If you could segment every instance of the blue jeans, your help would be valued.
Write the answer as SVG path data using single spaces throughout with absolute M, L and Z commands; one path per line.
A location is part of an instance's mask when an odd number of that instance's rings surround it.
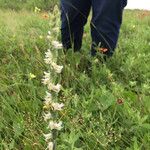
M 91 53 L 93 55 L 97 54 L 96 53 L 95 47 L 99 45 L 103 48 L 107 49 L 108 50 L 104 53 L 107 54 L 105 55 L 112 56 L 116 46 L 119 34 L 120 27 L 122 22 L 122 18 L 123 10 L 127 3 L 127 0 L 61 0 L 61 19 L 62 23 L 61 28 L 62 43 L 65 49 L 70 49 L 73 45 L 74 51 L 79 51 L 81 47 L 82 43 L 82 38 L 84 29 L 84 25 L 85 25 L 91 9 L 92 9 L 91 31 L 92 40 Z

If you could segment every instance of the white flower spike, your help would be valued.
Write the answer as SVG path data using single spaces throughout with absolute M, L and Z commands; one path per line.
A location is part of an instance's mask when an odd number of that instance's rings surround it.
M 52 132 L 52 130 L 61 130 L 62 128 L 62 121 L 57 122 L 58 118 L 54 118 L 56 112 L 56 111 L 60 111 L 63 109 L 64 105 L 63 103 L 54 102 L 52 99 L 52 95 L 50 92 L 46 92 L 46 95 L 44 99 L 44 110 L 46 107 L 46 111 L 43 112 L 43 117 L 45 122 L 49 122 L 47 128 L 51 130 L 51 132 L 47 134 L 44 134 L 45 140 L 48 145 L 47 146 L 46 150 L 54 150 L 55 146 L 55 133 Z M 57 59 L 55 59 L 56 55 L 55 57 L 50 49 L 48 49 L 46 53 L 45 51 L 45 57 L 44 62 L 49 65 L 50 69 L 50 71 L 48 72 L 44 72 L 44 77 L 43 75 L 42 83 L 47 86 L 47 89 L 56 93 L 59 93 L 62 87 L 59 83 L 55 85 L 55 77 L 51 76 L 53 75 L 52 73 L 56 74 L 60 74 L 62 72 L 63 66 L 61 66 L 57 65 Z M 53 49 L 62 49 L 62 44 L 57 41 L 50 41 L 52 39 L 51 33 L 49 30 L 47 34 L 47 40 L 51 42 L 51 46 L 53 46 Z M 58 28 L 54 28 L 56 29 L 52 31 L 58 32 Z M 52 71 L 54 72 L 51 72 Z

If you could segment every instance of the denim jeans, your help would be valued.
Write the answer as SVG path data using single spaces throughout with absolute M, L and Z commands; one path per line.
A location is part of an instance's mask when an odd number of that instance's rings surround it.
M 92 41 L 91 48 L 91 54 L 95 56 L 96 52 L 95 47 L 99 45 L 103 48 L 106 48 L 108 51 L 105 52 L 106 55 L 111 56 L 114 52 L 118 40 L 119 32 L 122 22 L 122 17 L 124 8 L 127 4 L 127 0 L 61 0 L 61 19 L 62 23 L 61 28 L 62 43 L 65 49 L 70 49 L 73 45 L 74 51 L 79 51 L 81 47 L 82 43 L 82 38 L 84 29 L 84 25 L 85 25 L 91 9 L 92 9 L 91 30 Z

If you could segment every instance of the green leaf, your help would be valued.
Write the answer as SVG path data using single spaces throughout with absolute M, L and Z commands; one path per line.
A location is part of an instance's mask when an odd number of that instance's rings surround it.
M 13 127 L 15 135 L 13 136 L 18 137 L 22 134 L 22 133 L 24 130 L 24 129 L 21 123 L 15 122 L 13 123 Z
M 150 124 L 146 123 L 141 125 L 140 126 L 146 129 L 150 130 Z

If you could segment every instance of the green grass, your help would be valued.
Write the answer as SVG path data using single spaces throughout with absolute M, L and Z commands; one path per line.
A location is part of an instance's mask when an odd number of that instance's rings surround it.
M 149 70 L 150 62 L 150 35 L 150 12 L 132 11 L 126 10 L 117 49 L 114 56 L 103 64 L 95 58 L 92 58 L 88 55 L 91 41 L 89 23 L 85 28 L 85 33 L 83 41 L 82 53 L 73 53 L 70 50 L 65 56 L 59 52 L 59 63 L 64 65 L 64 70 L 61 76 L 64 89 L 59 96 L 61 100 L 65 103 L 65 109 L 60 115 L 64 123 L 64 129 L 59 134 L 57 140 L 58 146 L 58 150 L 110 150 L 148 150 L 150 147 L 150 119 L 149 115 L 150 111 L 150 68 Z M 59 15 L 57 12 L 48 19 L 44 18 L 42 13 L 37 14 L 23 10 L 19 12 L 4 10 L 0 12 L 0 99 L 1 121 L 0 125 L 1 139 L 1 149 L 17 150 L 21 149 L 28 150 L 35 149 L 40 150 L 45 149 L 46 145 L 42 134 L 46 132 L 46 125 L 43 120 L 42 116 L 43 106 L 43 99 L 46 88 L 41 84 L 41 80 L 43 73 L 47 68 L 43 61 L 44 53 L 48 47 L 48 43 L 46 38 L 48 30 L 52 30 L 59 23 L 58 19 Z M 92 61 L 92 71 L 90 76 L 86 73 L 87 61 Z M 36 79 L 30 79 L 30 72 L 36 75 Z M 53 35 L 60 39 L 60 35 L 55 35 L 55 31 L 51 31 Z M 117 100 L 122 99 L 124 104 L 118 104 Z
M 33 0 L 0 0 L 0 9 L 10 9 L 18 11 L 19 10 L 25 9 L 30 10 L 34 10 L 35 7 L 37 7 L 43 10 L 48 10 L 52 9 L 54 5 L 58 3 L 58 0 L 35 0 L 37 1 Z

